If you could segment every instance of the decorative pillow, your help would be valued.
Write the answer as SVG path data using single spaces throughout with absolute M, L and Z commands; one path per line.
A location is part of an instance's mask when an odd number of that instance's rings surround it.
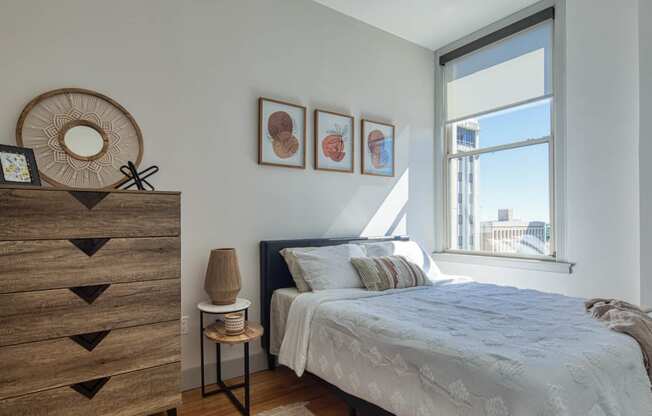
M 284 249 L 286 261 L 288 257 L 295 257 L 291 262 L 296 261 L 296 266 L 300 271 L 298 273 L 313 291 L 346 288 L 360 288 L 364 287 L 355 269 L 351 263 L 351 257 L 365 257 L 365 253 L 357 244 L 341 244 L 343 245 L 320 247 L 294 248 Z M 287 257 L 287 253 L 292 253 Z
M 437 280 L 442 274 L 435 262 L 425 250 L 417 243 L 413 241 L 389 241 L 385 242 L 365 243 L 360 244 L 368 257 L 395 256 L 403 256 L 409 261 L 419 266 L 428 276 L 432 280 Z
M 296 257 L 293 251 L 298 249 L 287 248 L 280 251 L 280 253 L 283 257 L 286 263 L 297 288 L 299 292 L 303 293 L 311 291 L 310 287 L 303 277 L 303 273 L 299 265 Z M 309 251 L 312 248 L 302 248 L 301 250 Z
M 420 286 L 430 285 L 431 281 L 422 269 L 417 265 L 409 261 L 403 256 L 384 256 L 380 257 L 374 257 L 352 258 L 351 262 L 356 269 L 362 281 L 369 291 L 382 291 L 390 289 L 396 289 Z

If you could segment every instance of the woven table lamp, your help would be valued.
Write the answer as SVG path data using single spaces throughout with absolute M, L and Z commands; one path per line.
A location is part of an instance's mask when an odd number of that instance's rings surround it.
M 227 305 L 235 303 L 237 295 L 241 288 L 241 279 L 236 252 L 234 248 L 213 249 L 210 254 L 205 280 L 205 289 L 214 305 Z

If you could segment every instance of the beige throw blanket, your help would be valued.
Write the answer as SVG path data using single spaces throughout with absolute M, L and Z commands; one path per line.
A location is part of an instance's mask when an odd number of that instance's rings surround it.
M 651 311 L 650 309 L 644 310 L 632 304 L 614 299 L 608 299 L 596 298 L 585 301 L 585 306 L 587 311 L 592 313 L 594 317 L 606 323 L 611 330 L 629 335 L 637 341 L 641 348 L 643 354 L 645 367 L 649 378 L 652 382 L 652 372 L 650 360 L 652 359 L 652 318 L 647 314 Z

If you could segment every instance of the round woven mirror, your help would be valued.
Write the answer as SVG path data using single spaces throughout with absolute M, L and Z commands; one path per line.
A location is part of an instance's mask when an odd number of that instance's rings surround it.
M 93 124 L 84 120 L 75 120 L 65 125 L 62 129 L 59 138 L 60 144 L 67 153 L 76 158 L 82 160 L 95 160 L 107 153 L 109 140 L 101 129 L 96 128 Z
M 17 124 L 16 139 L 18 145 L 33 148 L 41 176 L 52 185 L 86 188 L 110 188 L 125 178 L 120 171 L 120 167 L 131 160 L 138 166 L 142 159 L 143 147 L 142 134 L 136 122 L 126 109 L 110 98 L 96 92 L 80 89 L 69 88 L 51 91 L 37 97 L 28 104 L 23 111 Z

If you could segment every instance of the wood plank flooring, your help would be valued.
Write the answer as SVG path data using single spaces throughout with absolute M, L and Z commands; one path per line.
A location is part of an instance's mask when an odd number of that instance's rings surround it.
M 264 371 L 252 375 L 251 384 L 252 415 L 281 406 L 301 402 L 309 402 L 308 408 L 316 416 L 347 416 L 348 412 L 346 405 L 319 381 L 307 374 L 300 379 L 295 376 L 291 371 L 285 368 L 279 368 L 274 371 Z M 202 399 L 200 389 L 195 389 L 183 393 L 183 404 L 180 410 L 180 416 L 240 416 L 239 412 L 234 408 L 226 396 L 222 394 L 212 396 Z M 227 384 L 240 383 L 242 378 L 229 380 Z M 242 388 L 235 391 L 238 397 L 242 400 Z M 215 387 L 210 385 L 209 390 Z

